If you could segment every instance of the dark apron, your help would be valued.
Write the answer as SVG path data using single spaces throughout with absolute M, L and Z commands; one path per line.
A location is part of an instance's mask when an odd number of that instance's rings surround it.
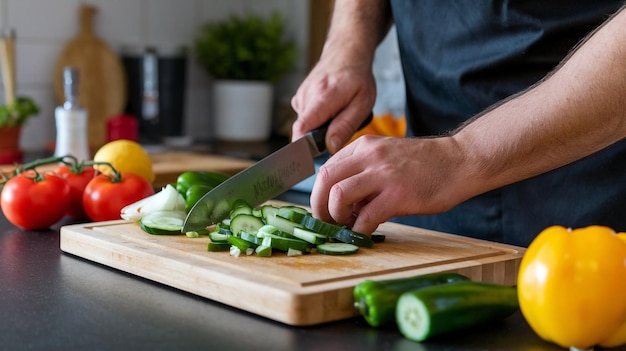
M 457 128 L 461 123 L 495 103 L 527 88 L 542 78 L 556 66 L 580 40 L 620 8 L 622 1 L 562 1 L 414 0 L 391 0 L 405 76 L 410 135 L 421 136 L 440 135 Z M 435 230 L 523 246 L 527 246 L 542 229 L 555 224 L 571 227 L 579 227 L 594 224 L 606 225 L 618 230 L 626 230 L 626 142 L 619 142 L 613 146 L 586 158 L 548 173 L 498 189 L 471 199 L 442 214 L 426 216 L 412 216 L 394 219 L 399 222 Z

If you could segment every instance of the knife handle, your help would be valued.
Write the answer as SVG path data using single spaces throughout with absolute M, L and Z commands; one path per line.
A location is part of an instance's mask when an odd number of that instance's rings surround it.
M 320 153 L 326 152 L 327 148 L 325 143 L 325 139 L 327 132 L 328 128 L 332 120 L 333 119 L 329 119 L 329 120 L 319 127 L 309 132 L 314 141 L 316 146 Z M 368 116 L 362 123 L 357 130 L 357 131 L 362 129 L 372 122 L 373 118 L 373 112 L 370 112 Z

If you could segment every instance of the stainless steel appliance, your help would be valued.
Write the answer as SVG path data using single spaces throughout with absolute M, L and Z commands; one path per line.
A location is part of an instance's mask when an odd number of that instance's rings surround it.
M 139 142 L 146 144 L 160 144 L 169 138 L 184 137 L 184 131 L 186 72 L 187 57 L 184 51 L 169 52 L 155 47 L 147 47 L 143 49 L 126 49 L 122 56 L 123 63 L 126 71 L 129 98 L 125 111 L 138 119 L 139 133 Z

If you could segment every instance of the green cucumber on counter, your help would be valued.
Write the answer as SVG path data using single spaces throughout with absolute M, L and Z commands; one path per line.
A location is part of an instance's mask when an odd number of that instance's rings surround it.
M 404 337 L 410 340 L 421 342 L 435 336 L 475 327 L 490 322 L 501 320 L 513 314 L 519 307 L 516 287 L 468 281 L 427 287 L 403 293 L 399 298 L 396 305 L 396 322 L 400 331 Z
M 470 280 L 469 278 L 457 273 L 449 273 L 433 273 L 404 278 L 385 280 L 366 280 L 356 285 L 353 291 L 355 309 L 362 315 L 370 326 L 377 327 L 389 325 L 395 323 L 395 312 L 397 300 L 403 293 L 423 288 L 437 285 L 453 283 Z

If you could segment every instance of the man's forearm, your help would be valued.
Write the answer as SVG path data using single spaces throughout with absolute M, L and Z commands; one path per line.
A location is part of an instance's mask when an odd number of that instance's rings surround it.
M 371 62 L 375 50 L 379 43 L 383 40 L 391 25 L 391 12 L 389 1 L 383 0 L 370 0 L 366 1 L 352 0 L 335 0 L 331 23 L 322 54 L 322 58 L 326 55 L 331 55 L 334 59 L 340 59 L 347 63 L 360 61 L 366 58 Z M 335 55 L 342 55 L 339 58 Z
M 464 152 L 466 176 L 475 178 L 472 192 L 478 193 L 533 176 L 559 167 L 591 154 L 626 137 L 626 11 L 621 11 L 594 34 L 553 74 L 536 86 L 523 94 L 504 103 L 468 124 L 454 135 L 455 140 Z

